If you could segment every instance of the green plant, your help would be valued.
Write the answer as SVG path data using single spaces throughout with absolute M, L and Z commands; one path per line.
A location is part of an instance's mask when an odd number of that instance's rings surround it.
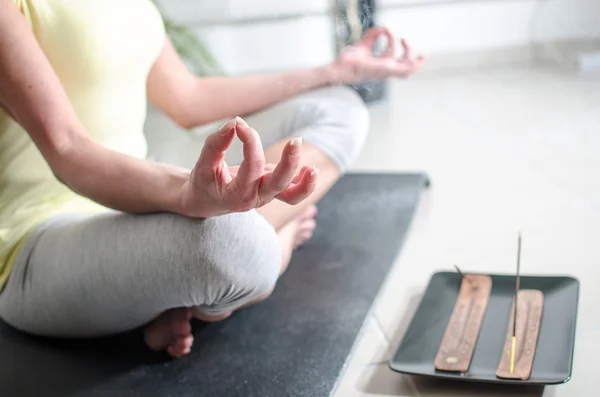
M 223 71 L 215 59 L 210 52 L 206 44 L 201 40 L 186 26 L 177 23 L 171 19 L 163 15 L 163 20 L 166 32 L 178 53 L 195 74 L 202 76 L 217 75 L 223 74 Z

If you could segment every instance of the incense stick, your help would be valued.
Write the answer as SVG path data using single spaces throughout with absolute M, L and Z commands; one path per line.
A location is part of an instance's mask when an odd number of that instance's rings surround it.
M 461 279 L 465 277 L 464 275 L 457 265 L 454 265 L 455 268 L 459 275 L 460 275 Z
M 518 298 L 518 294 L 520 287 L 520 267 L 521 245 L 521 233 L 519 233 L 518 238 L 517 261 L 516 284 L 515 288 L 514 305 L 513 319 L 512 342 L 510 368 L 511 375 L 514 371 L 515 358 L 516 342 L 516 326 L 517 314 Z
M 459 275 L 460 275 L 461 279 L 466 279 L 470 281 L 473 288 L 477 288 L 477 282 L 470 277 L 466 275 L 461 271 L 457 265 L 454 265 L 455 268 Z

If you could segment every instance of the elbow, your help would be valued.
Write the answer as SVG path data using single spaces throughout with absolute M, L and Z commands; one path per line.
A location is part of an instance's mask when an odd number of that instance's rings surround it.
M 67 132 L 60 134 L 57 138 L 52 140 L 47 144 L 43 154 L 56 179 L 63 184 L 70 188 L 73 188 L 72 183 L 73 175 L 80 171 L 82 161 L 90 150 L 92 142 L 90 138 L 81 134 Z
M 191 129 L 198 125 L 194 121 L 193 113 L 183 101 L 177 100 L 161 98 L 159 101 L 154 98 L 150 98 L 152 105 L 151 112 L 161 113 L 177 126 L 184 129 Z
M 76 167 L 69 160 L 65 158 L 60 158 L 51 162 L 50 163 L 50 167 L 54 176 L 59 182 L 68 187 L 72 188 L 71 184 L 71 179 L 70 175 Z
M 55 178 L 61 183 L 70 188 L 70 175 L 76 167 L 74 152 L 71 148 L 64 146 L 57 150 L 52 150 L 49 154 L 45 156 L 49 166 Z
M 192 129 L 198 126 L 200 124 L 195 122 L 194 118 L 187 112 L 179 111 L 181 112 L 175 112 L 170 115 L 170 117 L 175 124 L 179 127 L 183 129 L 188 130 Z
M 179 127 L 186 130 L 190 130 L 197 127 L 217 120 L 213 119 L 215 118 L 208 117 L 202 112 L 195 112 L 192 110 L 186 109 L 182 106 L 177 110 L 173 110 L 167 114 L 170 119 Z
M 169 91 L 156 89 L 152 90 L 150 98 L 153 104 L 167 116 L 174 124 L 183 129 L 189 130 L 215 120 L 208 116 L 210 105 L 208 98 L 203 93 L 204 90 L 199 79 L 195 78 L 192 80 L 188 80 L 177 85 L 177 88 Z

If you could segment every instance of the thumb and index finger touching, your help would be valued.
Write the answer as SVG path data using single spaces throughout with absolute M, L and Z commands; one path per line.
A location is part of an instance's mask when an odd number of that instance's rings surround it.
M 207 138 L 196 166 L 198 172 L 212 174 L 224 164 L 225 153 L 237 135 L 243 145 L 243 160 L 239 166 L 232 169 L 232 174 L 229 179 L 233 185 L 230 190 L 244 198 L 251 196 L 259 185 L 259 195 L 267 201 L 276 197 L 288 202 L 300 201 L 314 189 L 318 172 L 314 167 L 303 167 L 299 175 L 295 174 L 298 169 L 300 160 L 299 151 L 301 144 L 301 139 L 293 139 L 285 146 L 279 165 L 266 164 L 264 152 L 259 134 L 242 119 L 238 117 L 225 123 L 217 132 L 212 134 Z
M 381 56 L 383 58 L 390 58 L 394 57 L 396 44 L 396 40 L 391 30 L 385 27 L 373 27 L 366 32 L 360 42 L 363 45 L 369 48 L 373 48 L 379 38 L 385 36 L 387 41 L 387 45 L 386 49 Z M 402 38 L 400 42 L 403 52 L 402 59 L 407 60 L 411 60 L 413 56 L 412 50 L 406 39 Z M 416 62 L 421 63 L 425 58 L 420 55 L 416 58 Z
M 296 175 L 300 162 L 300 151 L 302 144 L 302 138 L 294 138 L 285 145 L 279 163 L 274 165 L 266 164 L 263 149 L 260 138 L 257 132 L 251 128 L 244 122 L 238 122 L 237 129 L 238 136 L 244 144 L 244 159 L 238 169 L 237 175 L 234 181 L 237 191 L 257 192 L 259 202 L 270 202 L 274 197 L 291 204 L 300 202 L 314 191 L 319 171 L 314 167 L 303 167 L 300 174 Z M 254 190 L 256 186 L 259 182 L 258 191 Z
M 242 141 L 243 145 L 244 161 L 239 165 L 238 175 L 242 175 L 244 179 L 259 177 L 263 173 L 265 161 L 264 154 L 260 137 L 256 131 L 248 126 L 246 122 L 239 117 L 237 117 L 228 121 L 217 131 L 207 137 L 197 164 L 200 168 L 211 170 L 220 165 L 224 159 L 226 150 L 230 147 L 236 135 Z

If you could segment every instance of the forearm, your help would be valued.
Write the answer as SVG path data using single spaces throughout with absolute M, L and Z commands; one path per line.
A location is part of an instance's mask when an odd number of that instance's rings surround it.
M 107 207 L 124 212 L 135 213 L 166 212 L 183 213 L 181 198 L 183 188 L 189 179 L 189 170 L 182 168 L 135 158 L 106 148 L 93 142 L 88 139 L 84 138 L 71 142 L 52 163 L 53 170 L 58 179 L 72 190 L 79 194 Z
M 210 122 L 236 116 L 245 115 L 261 110 L 295 95 L 332 84 L 332 73 L 328 67 L 317 67 L 282 73 L 258 75 L 223 77 L 195 78 L 192 90 L 187 91 L 187 99 L 179 123 L 190 128 Z
M 337 74 L 333 69 L 333 64 L 320 67 L 307 68 L 289 72 L 240 76 L 210 77 L 200 77 L 193 75 L 181 59 L 169 39 L 165 38 L 163 49 L 150 71 L 147 83 L 148 96 L 153 104 L 164 112 L 176 123 L 186 129 L 211 122 L 249 114 L 301 93 L 336 83 Z
M 402 40 L 403 56 L 400 60 L 394 57 L 394 38 L 387 28 L 374 28 L 367 31 L 361 41 L 340 54 L 334 62 L 320 67 L 310 68 L 284 73 L 243 76 L 201 78 L 193 75 L 186 67 L 168 38 L 159 57 L 153 66 L 148 78 L 148 96 L 154 104 L 182 127 L 189 128 L 215 121 L 236 116 L 243 116 L 263 109 L 296 95 L 324 86 L 372 81 L 393 77 L 405 78 L 417 71 L 423 63 L 423 57 L 412 58 L 410 46 Z M 379 57 L 373 57 L 373 47 L 382 35 L 386 35 L 389 45 L 385 52 Z

